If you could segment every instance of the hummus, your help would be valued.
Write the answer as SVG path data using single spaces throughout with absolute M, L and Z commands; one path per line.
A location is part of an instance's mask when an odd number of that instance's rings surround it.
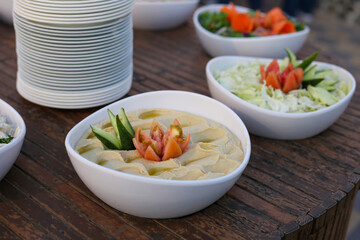
M 213 121 L 191 114 L 184 112 L 161 109 L 142 109 L 135 111 L 126 113 L 129 120 L 134 129 L 140 128 L 144 131 L 148 132 L 155 117 L 165 131 L 172 124 L 174 119 L 177 118 L 182 126 L 184 135 L 191 133 L 190 142 L 186 150 L 180 157 L 158 162 L 144 159 L 136 150 L 125 151 L 104 149 L 103 145 L 94 135 L 90 129 L 84 134 L 78 142 L 75 148 L 77 152 L 87 159 L 105 167 L 127 173 L 157 178 L 180 180 L 197 180 L 214 178 L 223 176 L 228 174 L 235 170 L 241 163 L 244 157 L 240 140 L 232 133 L 222 125 Z M 109 119 L 94 125 L 109 132 L 115 133 Z

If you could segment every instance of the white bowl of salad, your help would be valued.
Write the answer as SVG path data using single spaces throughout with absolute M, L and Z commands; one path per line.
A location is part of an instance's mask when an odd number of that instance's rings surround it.
M 317 135 L 332 125 L 341 115 L 348 105 L 355 91 L 356 85 L 355 79 L 347 70 L 332 64 L 312 61 L 316 58 L 317 52 L 303 61 L 297 60 L 294 54 L 288 51 L 289 56 L 284 59 L 275 59 L 229 56 L 216 57 L 208 62 L 206 68 L 207 80 L 211 95 L 231 108 L 238 114 L 245 123 L 250 133 L 267 138 L 287 140 L 304 139 Z
M 174 28 L 179 26 L 185 22 L 190 18 L 195 9 L 199 2 L 199 0 L 136 0 L 134 6 L 132 14 L 133 18 L 133 25 L 135 29 L 150 30 L 165 30 Z
M 25 136 L 26 131 L 26 127 L 24 122 L 22 118 L 18 112 L 6 102 L 0 99 L 0 180 L 5 176 L 12 166 L 17 158 L 20 152 Z
M 217 4 L 213 4 L 203 6 L 197 9 L 193 16 L 193 20 L 198 38 L 206 52 L 213 57 L 227 55 L 237 55 L 255 57 L 281 58 L 287 56 L 283 49 L 288 48 L 295 53 L 302 47 L 310 31 L 309 27 L 301 23 L 293 22 L 289 20 L 280 8 L 275 8 L 265 14 L 243 7 L 231 5 Z M 272 24 L 270 20 L 265 19 L 274 19 Z M 232 14 L 236 17 L 229 18 Z M 230 13 L 236 11 L 236 14 Z

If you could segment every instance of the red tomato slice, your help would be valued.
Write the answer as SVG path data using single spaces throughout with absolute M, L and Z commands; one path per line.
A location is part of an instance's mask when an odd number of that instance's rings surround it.
M 178 143 L 171 137 L 168 140 L 168 141 L 164 148 L 164 153 L 162 159 L 163 161 L 167 160 L 171 158 L 175 158 L 180 156 L 182 153 L 182 151 Z
M 263 83 L 266 78 L 265 67 L 265 65 L 260 65 L 260 69 L 261 79 L 261 83 Z
M 284 21 L 278 22 L 273 25 L 272 31 L 277 34 L 281 34 L 297 32 L 296 31 L 294 24 L 292 22 L 285 20 Z
M 287 74 L 288 75 L 293 69 L 294 71 L 294 67 L 292 62 L 291 61 L 281 74 L 280 83 L 283 86 L 285 82 Z
M 147 145 L 140 142 L 135 138 L 133 138 L 133 143 L 136 149 L 143 158 L 145 156 L 145 152 L 147 148 Z
M 150 145 L 154 150 L 158 156 L 162 156 L 163 148 L 163 146 L 162 141 L 154 141 L 154 139 L 151 145 Z
M 279 73 L 271 72 L 267 75 L 266 80 L 266 86 L 271 86 L 275 89 L 281 89 L 281 86 L 279 78 L 280 78 L 280 74 Z
M 302 84 L 303 76 L 303 70 L 302 68 L 298 68 L 293 70 L 298 84 L 300 87 L 301 82 Z
M 291 91 L 299 88 L 302 81 L 302 78 L 303 72 L 301 68 L 299 68 L 290 72 L 286 77 L 284 85 L 282 91 L 285 93 L 287 93 Z
M 186 152 L 185 151 L 190 141 L 190 134 L 188 133 L 185 140 L 179 141 L 178 143 L 182 151 L 182 152 Z
M 178 119 L 175 118 L 173 122 L 173 125 L 177 126 L 176 125 L 180 127 L 181 128 L 182 128 L 180 122 L 179 123 Z
M 156 141 L 160 143 L 163 138 L 164 132 L 161 127 L 158 121 L 155 119 L 152 124 L 150 130 L 150 137 Z
M 267 68 L 265 73 L 266 77 L 267 77 L 270 72 L 274 72 L 276 73 L 280 72 L 280 69 L 277 59 L 274 59 L 269 65 Z
M 155 161 L 161 161 L 160 157 L 159 157 L 151 146 L 148 146 L 145 152 L 144 157 L 145 159 Z

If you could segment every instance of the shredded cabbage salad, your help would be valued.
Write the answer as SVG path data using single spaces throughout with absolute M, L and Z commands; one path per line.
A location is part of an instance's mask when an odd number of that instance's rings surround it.
M 261 62 L 257 60 L 249 63 L 239 63 L 223 71 L 217 71 L 213 73 L 216 80 L 223 86 L 231 92 L 242 99 L 257 106 L 267 109 L 287 113 L 295 113 L 310 112 L 318 110 L 334 104 L 343 98 L 348 94 L 350 87 L 342 80 L 330 69 L 322 72 L 324 80 L 315 86 L 308 85 L 306 89 L 299 89 L 291 91 L 287 94 L 283 93 L 279 88 L 275 90 L 271 87 L 266 86 L 260 82 L 260 68 Z M 278 63 L 282 72 L 289 62 L 288 58 L 286 58 Z

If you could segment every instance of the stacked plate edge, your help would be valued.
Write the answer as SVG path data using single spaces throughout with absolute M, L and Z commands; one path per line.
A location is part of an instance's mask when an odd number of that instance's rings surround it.
M 125 95 L 131 89 L 133 67 L 132 63 L 133 47 L 133 35 L 131 14 L 133 6 L 133 0 L 129 1 L 110 0 L 106 1 L 100 0 L 15 0 L 13 17 L 16 36 L 16 46 L 18 61 L 17 90 L 21 96 L 30 101 L 43 106 L 66 109 L 88 108 L 103 105 L 116 100 Z

